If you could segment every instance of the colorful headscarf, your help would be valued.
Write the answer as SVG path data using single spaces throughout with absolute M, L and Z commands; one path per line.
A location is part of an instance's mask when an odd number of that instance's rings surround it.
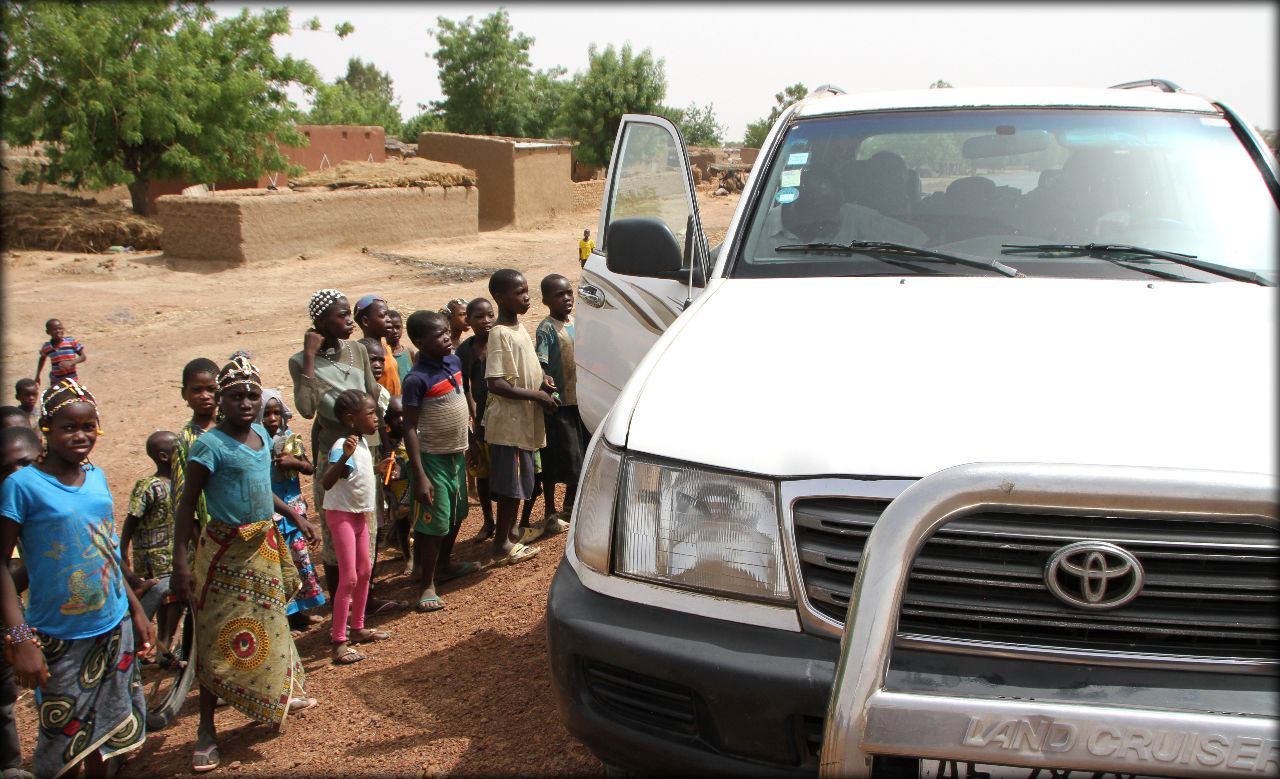
M 310 299 L 308 306 L 308 310 L 310 317 L 313 321 L 320 317 L 333 303 L 346 296 L 337 289 L 329 288 L 316 291 Z

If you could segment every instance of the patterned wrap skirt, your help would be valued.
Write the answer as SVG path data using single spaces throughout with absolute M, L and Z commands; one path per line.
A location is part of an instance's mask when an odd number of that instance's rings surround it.
M 273 520 L 263 520 L 236 527 L 214 520 L 204 527 L 195 560 L 197 603 L 194 612 L 196 640 L 196 669 L 199 682 L 252 719 L 283 728 L 291 696 L 302 692 L 306 676 L 287 622 L 286 606 L 299 584 L 297 571 Z
M 276 513 L 275 518 L 277 528 L 289 550 L 300 580 L 300 587 L 288 604 L 287 611 L 289 615 L 319 607 L 326 602 L 324 592 L 319 583 L 308 545 L 302 531 L 282 515 Z M 300 496 L 288 501 L 289 506 L 302 518 L 306 518 L 307 506 Z
M 145 699 L 135 653 L 134 632 L 131 618 L 127 615 L 114 629 L 95 637 L 66 640 L 38 634 L 37 638 L 44 653 L 50 676 L 42 689 L 36 691 L 39 728 L 33 760 L 34 774 L 42 779 L 50 779 L 75 772 L 80 762 L 96 750 L 104 760 L 139 748 L 145 742 Z

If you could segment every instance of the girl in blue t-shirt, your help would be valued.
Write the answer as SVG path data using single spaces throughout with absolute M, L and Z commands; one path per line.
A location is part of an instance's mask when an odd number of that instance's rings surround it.
M 46 452 L 42 462 L 15 472 L 0 486 L 0 559 L 7 560 L 18 543 L 32 583 L 25 615 L 7 566 L 0 565 L 0 607 L 6 628 L 5 649 L 19 683 L 36 690 L 40 724 L 33 761 L 36 776 L 47 777 L 71 770 L 84 760 L 91 776 L 107 770 L 102 762 L 141 746 L 145 738 L 145 704 L 136 656 L 150 650 L 153 628 L 123 576 L 110 494 L 102 471 L 87 462 L 100 432 L 96 402 L 92 394 L 75 380 L 61 380 L 44 393 L 41 405 L 41 431 L 45 434 Z
M 219 697 L 257 721 L 281 727 L 290 711 L 316 705 L 303 691 L 305 675 L 286 617 L 287 602 L 299 587 L 298 575 L 274 520 L 275 512 L 284 516 L 312 543 L 317 536 L 314 527 L 271 491 L 271 436 L 258 421 L 263 395 L 260 374 L 244 355 L 237 355 L 218 372 L 216 395 L 220 422 L 191 445 L 186 488 L 176 508 L 172 587 L 190 606 L 194 620 L 197 676 L 200 684 L 200 720 L 191 767 L 197 774 L 214 769 L 220 762 L 213 711 Z M 188 541 L 194 526 L 196 502 L 203 493 L 210 521 L 201 529 L 194 560 L 188 560 Z

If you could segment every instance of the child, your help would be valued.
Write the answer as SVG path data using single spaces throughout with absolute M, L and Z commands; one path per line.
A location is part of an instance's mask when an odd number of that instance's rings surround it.
M 221 421 L 191 445 L 186 484 L 176 514 L 172 585 L 193 611 L 200 719 L 191 769 L 199 774 L 219 765 L 214 709 L 219 697 L 256 721 L 281 726 L 289 711 L 316 704 L 302 693 L 305 675 L 286 617 L 287 600 L 298 585 L 296 570 L 288 557 L 282 556 L 282 543 L 273 518 L 273 509 L 288 518 L 310 541 L 315 539 L 314 527 L 270 491 L 271 438 L 257 421 L 262 401 L 261 381 L 257 369 L 242 356 L 226 364 L 217 375 L 217 403 Z M 209 515 L 196 548 L 193 578 L 187 545 L 193 530 L 197 497 L 204 494 Z
M 588 437 L 578 411 L 576 396 L 576 367 L 574 359 L 574 295 L 572 283 L 564 275 L 550 274 L 541 281 L 542 302 L 549 308 L 549 314 L 539 325 L 536 332 L 536 350 L 543 369 L 559 389 L 559 404 L 555 411 L 545 417 L 547 445 L 541 452 L 541 457 L 545 518 L 543 535 L 554 535 L 568 528 L 567 518 L 571 514 Z M 565 484 L 563 514 L 555 511 L 555 488 L 557 484 Z
M 489 335 L 486 359 L 486 378 L 489 395 L 485 413 L 485 434 L 490 450 L 490 490 L 497 502 L 497 517 L 493 551 L 496 564 L 510 564 L 527 559 L 541 550 L 525 544 L 538 534 L 531 529 L 521 536 L 512 537 L 519 501 L 533 499 L 534 479 L 534 454 L 546 444 L 542 411 L 553 412 L 558 402 L 549 394 L 555 390 L 554 382 L 544 375 L 528 332 L 520 325 L 518 317 L 528 311 L 530 304 L 527 281 L 517 270 L 503 269 L 494 273 L 489 280 L 489 291 L 498 308 L 498 318 Z
M 21 543 L 31 580 L 42 584 L 29 590 L 25 618 L 8 566 L 0 566 L 0 600 L 15 677 L 21 685 L 35 689 L 40 722 L 33 761 L 34 774 L 43 778 L 76 771 L 83 760 L 91 776 L 107 774 L 107 760 L 140 747 L 145 739 L 145 703 L 139 672 L 138 655 L 150 651 L 151 625 L 135 595 L 125 585 L 107 482 L 101 470 L 86 461 L 101 431 L 95 397 L 75 381 L 61 380 L 45 391 L 41 404 L 41 427 L 46 439 L 46 454 L 40 463 L 13 472 L 0 487 L 0 559 L 8 560 L 16 543 Z
M 307 458 L 301 437 L 288 428 L 288 423 L 291 413 L 279 391 L 272 389 L 264 389 L 259 422 L 271 437 L 272 468 L 271 479 L 272 492 L 301 517 L 307 518 L 307 507 L 302 497 L 299 474 L 311 475 L 315 470 Z M 320 607 L 325 601 L 303 532 L 284 515 L 276 513 L 274 517 L 278 531 L 287 545 L 301 582 L 300 589 L 290 598 L 286 610 L 290 626 L 294 630 L 303 630 L 322 620 L 318 615 L 306 615 L 301 612 Z
M 481 505 L 483 524 L 475 540 L 482 541 L 491 539 L 494 534 L 494 522 L 489 483 L 489 450 L 485 440 L 483 416 L 488 394 L 485 373 L 485 361 L 489 336 L 496 317 L 493 307 L 486 298 L 478 297 L 468 303 L 466 311 L 468 324 L 474 334 L 457 348 L 456 353 L 462 365 L 462 378 L 472 420 L 472 433 L 468 455 L 468 475 L 475 479 L 477 495 Z
M 590 239 L 590 233 L 589 229 L 584 229 L 583 236 L 578 245 L 578 256 L 580 263 L 580 267 L 584 267 L 587 260 L 590 256 L 595 247 L 595 242 Z
M 407 325 L 409 337 L 419 351 L 419 359 L 407 378 L 403 397 L 403 427 L 414 497 L 411 508 L 417 558 L 415 567 L 424 586 L 417 603 L 418 611 L 429 612 L 445 608 L 435 589 L 437 584 L 478 569 L 475 563 L 449 564 L 453 543 L 467 513 L 465 454 L 468 447 L 468 406 L 462 386 L 461 363 L 451 352 L 448 320 L 440 313 L 420 311 L 410 316 Z M 440 577 L 436 576 L 437 561 L 444 560 Z
M 176 439 L 171 471 L 172 475 L 172 503 L 175 513 L 183 493 L 188 459 L 191 447 L 200 436 L 213 426 L 215 419 L 218 366 L 209 358 L 197 358 L 187 362 L 182 371 L 181 396 L 192 412 L 192 417 L 179 431 Z M 203 494 L 198 494 L 195 510 L 197 532 L 207 524 L 208 514 Z
M 77 339 L 65 337 L 62 322 L 57 319 L 49 319 L 46 323 L 46 332 L 51 339 L 41 346 L 35 378 L 37 384 L 46 359 L 50 362 L 50 386 L 63 379 L 78 381 L 77 365 L 87 360 L 83 346 Z
M 389 307 L 384 299 L 375 295 L 366 295 L 358 300 L 353 310 L 353 316 L 362 333 L 362 342 L 374 341 L 381 344 L 389 329 Z M 392 396 L 401 394 L 399 372 L 384 371 L 378 374 L 378 381 Z
M 29 418 L 23 410 L 17 406 L 6 405 L 0 407 L 0 428 L 15 427 L 28 427 Z
M 397 375 L 401 382 L 412 368 L 412 364 L 416 357 L 410 348 L 401 344 L 404 327 L 403 320 L 400 313 L 395 310 L 388 310 L 387 332 L 385 336 L 385 340 L 391 355 L 395 360 L 397 367 Z
M 18 698 L 18 690 L 12 667 L 0 653 L 0 771 L 5 779 L 33 779 L 33 775 L 22 769 L 21 747 L 12 710 Z M 11 474 L 36 462 L 40 455 L 41 447 L 40 439 L 35 430 L 25 427 L 15 427 L 0 431 L 0 485 Z M 26 588 L 26 573 L 20 557 L 10 558 L 8 565 L 19 596 Z
M 450 301 L 438 312 L 447 318 L 449 328 L 451 348 L 455 353 L 460 343 L 462 334 L 469 329 L 466 312 L 467 301 L 462 298 L 455 298 Z
M 375 509 L 375 481 L 373 460 L 364 436 L 379 432 L 380 423 L 373 397 L 359 390 L 345 390 L 334 400 L 334 412 L 349 434 L 334 443 L 328 452 L 326 468 L 323 475 L 325 520 L 328 524 L 339 568 L 339 581 L 333 604 L 332 639 L 332 659 L 335 664 L 353 664 L 366 658 L 348 644 L 348 614 L 351 626 L 350 637 L 354 643 L 389 639 L 389 634 L 384 631 L 365 628 L 364 623 L 372 566 L 368 554 L 369 528 L 366 516 Z
M 327 288 L 316 291 L 311 297 L 307 309 L 313 327 L 304 334 L 303 349 L 289 358 L 288 366 L 293 385 L 294 406 L 304 418 L 312 419 L 312 451 L 324 456 L 336 441 L 346 437 L 345 428 L 333 413 L 333 401 L 345 389 L 358 389 L 376 397 L 379 392 L 364 344 L 349 340 L 355 326 L 348 300 L 338 289 Z M 331 601 L 336 593 L 339 579 L 338 561 L 333 556 L 333 545 L 328 537 L 328 524 L 323 517 L 323 479 L 313 479 L 313 506 L 320 516 L 319 526 L 325 538 L 322 550 L 324 576 Z M 370 607 L 375 614 L 398 610 L 406 605 L 398 601 L 377 599 L 371 584 Z M 381 433 L 366 440 L 374 457 L 384 448 Z M 371 542 L 376 532 L 376 525 L 371 529 L 370 558 L 377 554 Z M 376 523 L 376 517 L 370 513 L 369 520 Z
M 27 415 L 29 426 L 34 430 L 39 428 L 38 418 L 39 414 L 36 408 L 39 395 L 39 388 L 36 380 L 29 378 L 22 378 L 15 385 L 15 398 L 18 402 L 18 407 L 22 409 Z
M 177 436 L 169 431 L 159 431 L 150 435 L 146 442 L 146 453 L 155 465 L 154 474 L 137 480 L 131 493 L 128 512 L 121 533 L 121 556 L 126 565 L 126 576 L 154 580 L 152 586 L 167 590 L 172 572 L 173 524 L 171 489 L 172 460 Z M 157 645 L 162 657 L 170 654 L 170 643 L 176 630 L 180 609 L 176 596 L 171 594 L 163 599 L 157 617 Z
M 392 536 L 395 540 L 406 561 L 405 574 L 412 577 L 415 571 L 410 539 L 410 527 L 411 493 L 409 481 L 409 467 L 407 449 L 403 439 L 403 406 L 401 397 L 393 397 L 390 402 L 384 418 L 389 441 L 393 451 L 394 465 L 390 474 L 383 474 L 388 500 L 388 514 L 392 529 Z
M 374 376 L 378 381 L 380 390 L 377 401 L 379 410 L 384 417 L 391 398 L 398 396 L 398 393 L 394 395 L 381 383 L 386 371 L 386 351 L 381 340 L 367 337 L 359 339 L 359 342 L 364 345 L 369 356 L 370 365 Z

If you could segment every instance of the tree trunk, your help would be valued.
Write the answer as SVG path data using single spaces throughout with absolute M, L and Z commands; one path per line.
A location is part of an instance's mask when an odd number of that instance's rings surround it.
M 136 176 L 134 181 L 127 186 L 131 196 L 132 208 L 135 213 L 141 216 L 148 216 L 150 204 L 148 198 L 148 181 Z

